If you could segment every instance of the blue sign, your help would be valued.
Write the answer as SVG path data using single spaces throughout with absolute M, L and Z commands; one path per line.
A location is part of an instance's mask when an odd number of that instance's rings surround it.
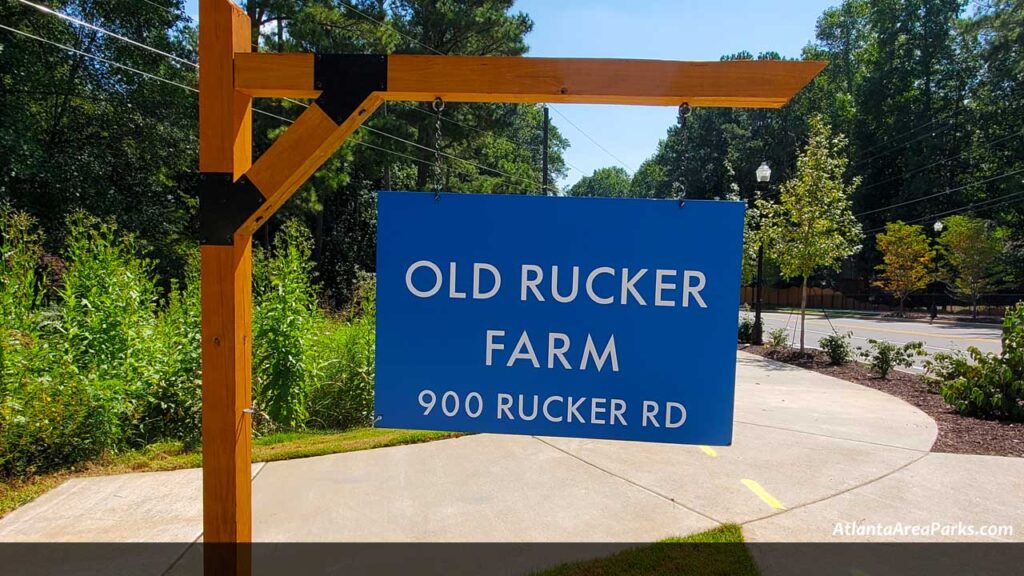
M 375 408 L 379 427 L 560 436 L 717 445 L 731 444 L 744 205 L 738 202 L 656 200 L 455 194 L 380 192 L 378 203 L 376 382 Z

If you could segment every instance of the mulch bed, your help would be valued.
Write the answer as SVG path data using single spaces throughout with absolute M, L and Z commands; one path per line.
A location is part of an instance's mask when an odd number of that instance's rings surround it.
M 1024 423 L 982 419 L 962 416 L 951 409 L 939 394 L 930 392 L 920 376 L 895 370 L 890 373 L 888 379 L 880 379 L 864 364 L 857 362 L 839 366 L 830 364 L 824 353 L 816 350 L 809 350 L 803 354 L 793 348 L 767 349 L 763 346 L 740 345 L 740 350 L 873 388 L 897 397 L 915 406 L 933 418 L 937 422 L 938 436 L 930 451 L 937 452 L 1024 457 Z

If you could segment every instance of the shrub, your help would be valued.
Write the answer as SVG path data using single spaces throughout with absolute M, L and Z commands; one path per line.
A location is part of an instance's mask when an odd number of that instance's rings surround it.
M 309 403 L 310 425 L 336 429 L 341 429 L 372 424 L 375 376 L 375 284 L 371 278 L 362 280 L 357 291 L 361 296 L 352 307 L 357 309 L 348 323 L 333 319 L 324 319 L 314 346 L 318 369 L 317 383 L 310 392 Z
M 188 262 L 184 286 L 173 281 L 165 309 L 158 315 L 154 331 L 154 345 L 159 351 L 154 368 L 156 375 L 152 386 L 147 392 L 142 412 L 142 431 L 147 443 L 162 440 L 181 440 L 188 451 L 198 447 L 201 435 L 201 364 L 200 287 L 197 253 Z
M 314 374 L 310 361 L 309 346 L 316 333 L 316 300 L 314 287 L 311 281 L 312 265 L 311 259 L 312 239 L 307 229 L 296 220 L 287 221 L 275 238 L 272 253 L 268 255 L 257 252 L 254 267 L 253 355 L 254 399 L 258 408 L 266 412 L 273 424 L 291 428 L 301 426 L 307 417 L 306 396 L 313 382 Z
M 854 357 L 854 350 L 851 343 L 852 333 L 840 334 L 837 332 L 824 337 L 819 340 L 819 346 L 826 354 L 833 365 L 840 365 L 847 364 L 853 361 Z
M 752 342 L 754 323 L 754 319 L 745 313 L 740 319 L 738 327 L 738 343 L 748 343 Z
M 1024 420 L 1024 303 L 1019 303 L 1007 312 L 1003 320 L 1002 354 L 983 353 L 974 347 L 968 348 L 968 354 L 936 354 L 934 359 L 927 364 L 927 380 L 931 389 L 938 388 L 947 404 L 963 415 Z
M 868 361 L 871 368 L 878 373 L 881 378 L 886 379 L 891 370 L 897 367 L 910 368 L 913 364 L 913 359 L 925 355 L 923 342 L 909 342 L 901 346 L 890 342 L 881 340 L 868 339 L 869 350 L 858 348 L 861 356 Z
M 777 328 L 768 332 L 766 344 L 767 348 L 782 348 L 786 346 L 789 338 L 788 331 L 784 328 Z

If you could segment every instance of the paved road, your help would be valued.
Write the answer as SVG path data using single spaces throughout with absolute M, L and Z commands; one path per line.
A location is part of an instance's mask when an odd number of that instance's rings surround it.
M 734 444 L 728 447 L 697 446 L 482 434 L 431 443 L 254 465 L 253 538 L 265 542 L 435 542 L 639 542 L 702 531 L 725 522 L 741 523 L 749 542 L 950 541 L 1024 541 L 1024 508 L 1018 504 L 1024 489 L 1024 459 L 930 453 L 937 431 L 934 421 L 918 409 L 882 392 L 740 352 L 738 359 Z M 154 574 L 194 574 L 201 562 L 195 543 L 202 539 L 201 478 L 198 469 L 73 479 L 0 520 L 0 542 L 48 541 L 177 542 L 157 549 L 129 549 L 124 553 L 150 551 Z M 894 526 L 1012 526 L 1012 534 L 836 534 L 837 523 Z M 524 573 L 552 562 L 515 547 L 499 572 L 446 562 L 423 563 L 419 571 L 439 574 Z M 766 575 L 791 574 L 793 553 L 782 559 L 760 558 Z M 843 573 L 892 573 L 883 554 L 874 567 L 863 558 Z M 66 558 L 48 558 L 30 549 L 0 547 L 0 557 L 22 551 L 34 557 L 17 560 L 66 565 Z M 264 566 L 289 560 L 283 548 L 281 556 L 260 561 Z M 141 560 L 125 557 L 134 566 Z
M 960 350 L 965 351 L 970 345 L 986 352 L 999 352 L 1001 348 L 1000 338 L 1001 330 L 999 325 L 939 321 L 932 324 L 922 321 L 907 321 L 871 316 L 835 316 L 831 314 L 827 318 L 819 312 L 807 314 L 806 345 L 816 347 L 819 338 L 832 333 L 833 328 L 841 333 L 853 332 L 853 344 L 865 347 L 868 339 L 885 340 L 900 344 L 912 341 L 921 341 L 925 343 L 926 351 L 930 354 Z M 771 329 L 788 326 L 791 338 L 798 337 L 799 313 L 773 312 L 764 314 L 765 334 Z

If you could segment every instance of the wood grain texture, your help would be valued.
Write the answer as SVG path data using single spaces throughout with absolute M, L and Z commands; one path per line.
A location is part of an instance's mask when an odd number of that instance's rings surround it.
M 249 20 L 243 11 L 228 0 L 204 0 L 200 3 L 199 74 L 199 142 L 200 172 L 231 172 L 236 178 L 246 171 L 251 163 L 252 138 L 251 133 L 252 97 L 234 90 L 233 61 L 235 52 L 249 52 Z
M 314 55 L 307 53 L 274 54 L 268 53 L 241 53 L 235 55 L 234 67 L 235 89 L 255 97 L 300 98 L 317 98 L 321 91 L 314 89 Z
M 449 101 L 480 102 L 564 102 L 647 105 L 678 105 L 686 101 L 693 106 L 780 108 L 822 70 L 827 63 L 815 61 L 752 61 L 684 62 L 643 60 L 583 59 L 407 55 L 390 55 L 388 63 L 388 89 L 385 99 L 428 101 L 439 95 Z
M 248 237 L 236 238 L 235 244 L 228 246 L 205 245 L 201 247 L 201 276 L 202 389 L 203 479 L 204 543 L 250 542 L 251 538 L 251 416 L 243 411 L 251 406 L 251 243 Z
M 260 208 L 242 227 L 242 231 L 252 233 L 289 198 L 372 113 L 383 101 L 381 93 L 372 93 L 353 114 L 339 126 L 314 103 L 274 143 L 257 161 L 246 174 L 249 179 L 264 195 L 266 201 Z
M 251 243 L 249 234 L 235 234 L 234 245 L 224 246 L 203 245 L 200 252 L 202 383 L 203 491 L 203 532 L 205 573 L 247 576 L 251 573 L 251 551 L 247 544 L 251 539 L 251 416 L 243 411 L 251 406 Z M 252 96 L 235 91 L 233 77 L 234 53 L 249 51 L 250 42 L 249 19 L 243 11 L 228 0 L 200 0 L 200 171 L 230 173 L 237 178 L 251 167 L 252 141 Z

